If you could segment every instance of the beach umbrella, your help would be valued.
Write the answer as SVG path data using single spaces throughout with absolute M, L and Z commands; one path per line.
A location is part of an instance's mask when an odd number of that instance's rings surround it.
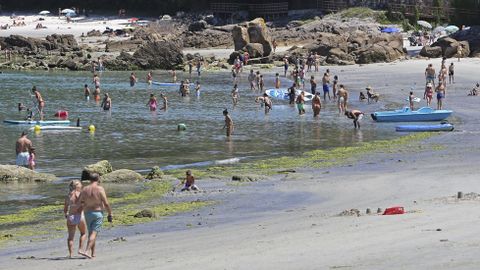
M 445 26 L 445 31 L 449 33 L 453 33 L 459 31 L 459 27 L 458 27 L 454 25 L 450 25 L 446 27 Z
M 401 31 L 397 28 L 393 27 L 387 27 L 385 28 L 384 28 L 380 31 L 383 33 L 397 33 Z
M 38 13 L 40 15 L 46 15 L 50 14 L 50 11 L 44 10 Z
M 63 9 L 62 11 L 61 9 L 61 14 L 75 13 L 75 11 L 71 9 Z
M 431 29 L 432 29 L 432 25 L 429 23 L 425 21 L 421 20 L 416 22 L 418 23 L 417 24 L 424 28 Z
M 433 28 L 433 33 L 440 33 L 445 31 L 445 27 L 441 26 L 437 26 L 434 30 Z

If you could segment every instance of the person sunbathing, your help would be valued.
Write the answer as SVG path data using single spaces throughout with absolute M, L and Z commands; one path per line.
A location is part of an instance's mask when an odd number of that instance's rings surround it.
M 470 91 L 468 94 L 468 96 L 478 96 L 478 92 L 480 91 L 480 85 L 478 82 L 475 87 L 471 90 Z

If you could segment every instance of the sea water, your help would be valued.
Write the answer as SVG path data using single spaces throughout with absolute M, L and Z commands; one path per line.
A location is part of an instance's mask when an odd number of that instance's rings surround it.
M 112 110 L 106 113 L 93 98 L 85 99 L 83 92 L 84 84 L 88 84 L 93 93 L 92 72 L 20 72 L 4 71 L 0 76 L 0 121 L 7 119 L 22 120 L 27 112 L 18 112 L 16 104 L 21 103 L 28 107 L 32 107 L 31 87 L 35 85 L 45 100 L 45 120 L 53 120 L 55 111 L 67 110 L 73 125 L 78 117 L 85 128 L 83 132 L 45 132 L 28 134 L 37 152 L 37 171 L 56 174 L 62 180 L 48 184 L 5 185 L 0 190 L 0 215 L 15 209 L 57 200 L 64 196 L 68 180 L 79 177 L 84 166 L 106 159 L 112 163 L 114 169 L 128 169 L 145 171 L 154 166 L 169 169 L 228 164 L 278 156 L 294 156 L 310 150 L 345 146 L 377 139 L 387 139 L 396 136 L 391 127 L 378 126 L 365 119 L 361 131 L 354 131 L 352 121 L 338 114 L 335 101 L 324 103 L 319 119 L 314 119 L 308 102 L 306 115 L 299 116 L 296 108 L 283 101 L 274 101 L 272 110 L 267 116 L 255 99 L 261 92 L 250 90 L 246 72 L 241 75 L 238 82 L 240 91 L 239 104 L 234 108 L 231 100 L 232 78 L 229 72 L 203 73 L 201 77 L 184 73 L 177 74 L 179 81 L 183 79 L 201 83 L 201 95 L 197 97 L 193 88 L 189 97 L 180 97 L 178 87 L 168 87 L 148 86 L 145 82 L 146 72 L 137 72 L 138 82 L 134 88 L 129 85 L 129 72 L 101 72 L 101 94 L 108 93 L 112 100 Z M 29 127 L 0 123 L 0 164 L 15 164 L 15 143 L 22 131 Z M 168 111 L 150 112 L 146 104 L 151 93 L 155 93 L 160 108 L 163 104 L 159 93 L 164 93 L 168 98 Z M 226 139 L 222 111 L 228 108 L 235 125 L 235 132 L 231 139 Z M 172 82 L 168 72 L 154 72 L 154 81 Z M 264 75 L 266 88 L 273 88 L 274 73 Z M 86 127 L 92 124 L 96 126 L 96 132 L 90 135 Z M 116 187 L 115 194 L 119 196 L 129 188 Z M 282 87 L 289 87 L 292 82 L 286 78 L 282 78 Z M 177 125 L 182 123 L 187 126 L 186 131 L 177 131 Z

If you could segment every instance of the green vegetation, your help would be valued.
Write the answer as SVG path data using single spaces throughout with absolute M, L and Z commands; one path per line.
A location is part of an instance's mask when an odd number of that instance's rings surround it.
M 382 11 L 384 10 L 373 10 L 369 8 L 363 7 L 352 7 L 354 8 L 349 8 L 341 11 L 337 13 L 326 16 L 331 18 L 348 19 L 354 18 L 365 19 L 372 19 L 377 22 L 381 24 L 401 24 L 404 18 L 404 17 L 401 13 L 393 12 L 390 10 Z
M 451 0 L 451 6 L 457 10 L 454 15 L 453 22 L 459 25 L 476 25 L 480 24 L 480 17 L 478 14 L 480 10 L 480 1 L 476 0 Z
M 172 185 L 164 181 L 158 181 L 156 182 L 150 182 L 145 185 L 146 189 L 141 192 L 128 194 L 121 198 L 111 198 L 110 201 L 113 207 L 114 217 L 114 223 L 110 224 L 105 221 L 105 227 L 110 227 L 120 225 L 130 225 L 139 223 L 143 223 L 155 220 L 161 217 L 189 211 L 212 204 L 213 202 L 198 201 L 188 202 L 165 203 L 161 198 L 172 189 Z M 50 239 L 63 236 L 66 230 L 65 221 L 63 217 L 63 204 L 58 204 L 48 205 L 20 211 L 19 213 L 0 216 L 0 245 L 12 240 L 20 241 L 26 238 L 33 241 Z M 144 209 L 149 209 L 154 212 L 156 218 L 135 218 L 134 215 Z

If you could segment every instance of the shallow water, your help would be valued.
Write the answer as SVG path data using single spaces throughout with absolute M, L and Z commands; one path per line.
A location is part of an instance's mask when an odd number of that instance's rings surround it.
M 112 98 L 113 108 L 111 112 L 103 112 L 93 100 L 87 101 L 83 98 L 83 86 L 86 82 L 93 91 L 90 72 L 13 72 L 5 71 L 0 77 L 0 121 L 7 119 L 21 120 L 26 112 L 18 112 L 16 106 L 19 101 L 31 107 L 30 89 L 36 84 L 46 101 L 46 119 L 54 119 L 53 114 L 60 109 L 68 110 L 73 123 L 78 116 L 83 127 L 94 123 L 97 131 L 92 135 L 87 132 L 45 132 L 28 135 L 36 148 L 38 171 L 53 173 L 65 180 L 57 183 L 44 185 L 16 185 L 0 189 L 1 214 L 9 211 L 5 205 L 15 205 L 14 201 L 30 201 L 34 204 L 57 200 L 67 187 L 63 182 L 72 177 L 79 177 L 83 166 L 104 159 L 110 160 L 114 168 L 145 170 L 157 165 L 168 169 L 210 165 L 220 162 L 236 162 L 273 156 L 287 156 L 296 155 L 309 150 L 351 145 L 356 142 L 390 138 L 397 136 L 390 126 L 376 126 L 366 119 L 361 131 L 355 132 L 351 121 L 339 116 L 333 101 L 322 108 L 321 119 L 315 120 L 307 103 L 307 115 L 299 116 L 295 108 L 282 101 L 275 101 L 272 112 L 267 116 L 254 99 L 259 94 L 249 90 L 245 72 L 240 79 L 240 100 L 237 108 L 232 108 L 230 94 L 232 82 L 230 73 L 206 73 L 200 78 L 193 76 L 192 81 L 199 79 L 203 86 L 199 99 L 193 94 L 188 98 L 179 97 L 177 87 L 172 88 L 148 87 L 144 82 L 146 72 L 138 72 L 139 83 L 133 88 L 128 83 L 129 72 L 105 72 L 100 75 L 102 94 L 108 92 Z M 1 123 L 0 128 L 0 164 L 13 164 L 15 156 L 15 142 L 25 126 L 8 125 Z M 161 104 L 159 94 L 164 91 L 169 99 L 169 107 L 167 111 L 150 112 L 146 106 L 149 95 L 153 90 Z M 226 139 L 222 112 L 224 108 L 230 109 L 235 126 L 235 134 L 231 140 Z M 171 81 L 167 72 L 157 72 L 154 77 L 156 81 Z M 266 87 L 273 86 L 273 75 L 266 75 Z M 178 123 L 186 123 L 187 131 L 177 132 Z M 189 74 L 178 74 L 179 79 L 186 78 Z M 282 86 L 290 85 L 290 81 L 284 79 Z

